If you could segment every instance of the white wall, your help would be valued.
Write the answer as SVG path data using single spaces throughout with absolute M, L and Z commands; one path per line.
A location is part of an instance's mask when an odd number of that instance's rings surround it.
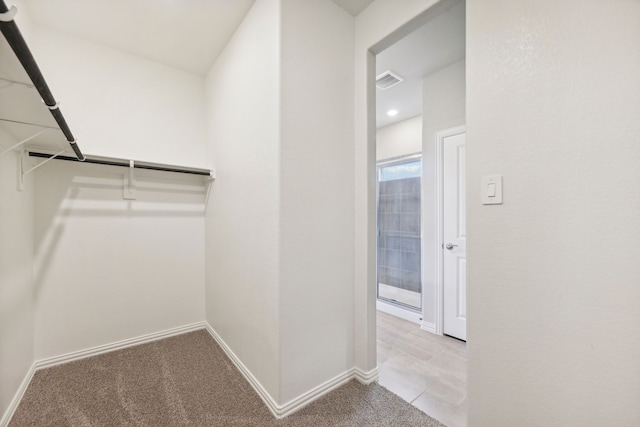
M 353 249 L 350 243 L 353 227 L 352 198 L 352 156 L 346 148 L 353 136 L 352 126 L 353 102 L 349 94 L 352 90 L 353 50 L 349 41 L 353 33 L 353 18 L 330 1 L 317 0 L 303 4 L 294 1 L 258 0 L 207 77 L 208 118 L 210 122 L 210 158 L 216 163 L 219 178 L 214 184 L 207 215 L 207 319 L 215 330 L 279 405 L 283 405 L 336 376 L 348 371 L 353 365 L 352 270 Z
M 637 218 L 640 211 L 640 77 L 640 1 L 528 1 L 490 0 L 467 3 L 467 99 L 469 268 L 468 272 L 469 348 L 469 426 L 549 425 L 554 426 L 611 425 L 640 425 L 640 344 L 638 328 L 640 321 L 640 225 Z M 497 206 L 480 205 L 480 178 L 487 173 L 504 175 L 504 204 Z
M 82 150 L 87 154 L 197 167 L 207 167 L 204 156 L 206 127 L 204 116 L 204 79 L 200 76 L 146 60 L 135 56 L 38 26 L 33 26 L 31 33 L 32 39 L 31 48 Z
M 35 328 L 35 359 L 42 359 L 198 322 L 204 320 L 204 199 L 202 178 L 150 171 L 136 171 L 136 200 L 123 200 L 123 176 L 129 172 L 125 169 L 106 166 L 53 161 L 35 171 L 35 299 L 36 303 Z
M 34 360 L 34 305 L 33 294 L 34 290 L 33 269 L 33 216 L 34 190 L 32 177 L 26 177 L 23 191 L 17 191 L 18 175 L 18 152 L 10 152 L 0 156 L 0 421 L 29 370 Z M 18 4 L 19 12 L 16 16 L 17 23 L 24 37 L 29 38 L 31 24 L 27 11 L 22 4 Z M 19 142 L 0 126 L 0 152 Z M 8 49 L 3 55 L 13 55 L 13 52 Z M 10 8 L 12 2 L 6 2 Z
M 280 184 L 280 279 L 281 401 L 286 402 L 353 368 L 353 152 L 348 148 L 353 139 L 353 17 L 329 0 L 283 0 L 281 30 L 281 107 Z
M 209 127 L 208 161 L 215 163 L 218 178 L 213 185 L 206 215 L 206 279 L 207 321 L 275 400 L 279 398 L 280 355 L 279 308 L 279 191 L 280 85 L 279 55 L 280 0 L 257 0 L 207 76 L 207 119 Z
M 436 201 L 437 197 L 437 149 L 436 132 L 465 124 L 465 60 L 454 63 L 424 77 L 423 82 L 423 173 L 422 177 L 423 197 L 423 240 L 422 244 L 423 270 L 423 322 L 435 325 L 437 309 L 436 294 L 436 267 L 437 251 L 442 249 L 436 247 L 437 231 L 436 221 L 437 215 Z
M 33 261 L 33 183 L 29 176 L 25 182 L 24 192 L 17 191 L 17 177 L 18 153 L 10 152 L 0 156 L 0 420 L 32 364 L 34 352 L 34 303 L 33 298 L 34 286 L 32 269 Z M 0 127 L 0 152 L 18 142 Z
M 376 130 L 376 158 L 378 161 L 406 155 L 420 153 L 422 150 L 422 116 L 417 116 Z

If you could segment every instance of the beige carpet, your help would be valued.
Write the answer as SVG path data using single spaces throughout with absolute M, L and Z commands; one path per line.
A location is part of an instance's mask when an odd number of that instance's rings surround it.
M 32 380 L 9 426 L 153 426 L 414 426 L 443 426 L 436 421 L 377 384 L 365 386 L 353 381 L 337 389 L 283 420 L 275 420 L 258 396 L 207 332 L 202 330 L 38 371 Z

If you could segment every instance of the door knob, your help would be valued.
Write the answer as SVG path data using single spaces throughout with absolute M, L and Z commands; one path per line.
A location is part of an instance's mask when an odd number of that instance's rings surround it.
M 451 250 L 455 247 L 459 246 L 451 243 L 447 243 L 445 247 L 447 248 L 445 249 Z

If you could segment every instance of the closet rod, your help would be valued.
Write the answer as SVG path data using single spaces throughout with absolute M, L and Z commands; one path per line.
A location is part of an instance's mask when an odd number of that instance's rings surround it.
M 10 9 L 7 7 L 4 0 L 0 0 L 0 29 L 9 44 L 39 93 L 45 104 L 61 129 L 72 148 L 78 160 L 83 161 L 85 158 L 77 144 L 75 139 L 58 105 L 42 74 L 13 17 L 16 11 L 15 6 Z
M 204 169 L 191 169 L 175 167 L 168 165 L 158 165 L 135 162 L 133 168 L 140 169 L 162 171 L 188 174 L 204 176 L 211 176 L 211 172 Z M 110 160 L 86 158 L 83 162 L 84 163 L 98 164 L 130 168 L 130 161 L 120 160 Z M 33 152 L 29 152 L 29 157 L 46 158 L 51 158 L 55 155 L 45 153 Z M 67 156 L 55 156 L 55 160 L 61 160 L 78 162 L 79 160 L 73 157 Z

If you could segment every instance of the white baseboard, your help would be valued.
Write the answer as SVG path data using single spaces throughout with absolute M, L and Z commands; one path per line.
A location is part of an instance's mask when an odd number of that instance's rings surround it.
M 219 346 L 220 346 L 227 356 L 241 373 L 260 397 L 274 416 L 277 416 L 277 410 L 278 405 L 268 392 L 241 361 L 219 335 L 215 332 L 211 326 L 207 322 L 206 329 Z
M 62 355 L 44 359 L 35 362 L 36 370 L 47 368 L 61 364 L 79 360 L 109 352 L 147 343 L 174 336 L 206 328 L 206 322 L 198 322 L 196 323 L 174 328 L 141 336 L 123 340 L 108 344 L 94 347 L 87 349 L 69 353 Z
M 422 321 L 421 324 L 421 329 L 429 332 L 435 334 L 437 334 L 437 331 L 436 324 L 434 323 Z
M 27 373 L 24 379 L 20 385 L 17 391 L 5 412 L 0 420 L 0 427 L 7 427 L 13 415 L 24 395 L 28 386 L 36 371 L 35 363 L 33 363 Z
M 278 404 L 244 364 L 240 360 L 211 326 L 207 324 L 207 330 L 240 372 L 254 389 L 268 408 L 274 417 L 281 419 L 295 412 L 314 401 L 351 380 L 355 379 L 364 384 L 368 384 L 378 379 L 378 373 L 377 368 L 367 372 L 362 371 L 356 368 L 353 368 L 341 374 L 310 390 L 282 405 Z
M 72 362 L 105 353 L 147 343 L 197 330 L 206 329 L 206 322 L 200 322 L 192 324 L 183 326 L 141 336 L 87 349 L 69 353 L 62 355 L 35 361 L 28 372 L 11 402 L 0 421 L 0 427 L 6 427 L 9 423 L 36 371 L 65 363 Z
M 130 347 L 147 343 L 197 330 L 205 329 L 220 346 L 241 373 L 258 394 L 273 415 L 278 419 L 286 417 L 312 402 L 353 379 L 365 384 L 370 384 L 378 379 L 378 372 L 377 368 L 367 372 L 353 368 L 335 377 L 282 405 L 279 405 L 206 321 L 141 336 L 45 359 L 34 362 L 29 370 L 6 411 L 0 421 L 0 427 L 7 427 L 29 384 L 35 373 L 39 370 Z
M 379 374 L 378 368 L 377 367 L 367 372 L 363 371 L 357 368 L 354 368 L 354 376 L 356 380 L 365 385 L 370 384 L 378 380 Z
M 355 378 L 355 370 L 353 368 L 337 376 L 291 400 L 283 405 L 279 405 L 278 409 L 277 418 L 283 418 L 301 409 L 305 406 L 325 395 L 331 391 L 345 384 Z

